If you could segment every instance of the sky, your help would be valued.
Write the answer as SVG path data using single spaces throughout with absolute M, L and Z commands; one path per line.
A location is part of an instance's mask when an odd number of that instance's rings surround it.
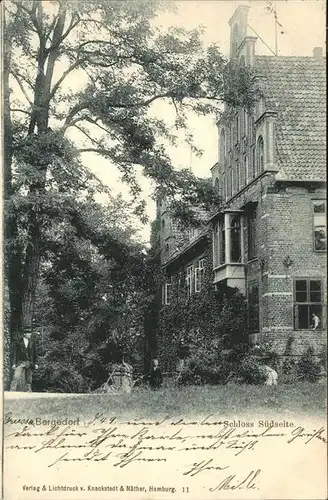
M 165 28 L 171 26 L 182 26 L 188 29 L 196 28 L 202 24 L 205 28 L 203 37 L 205 44 L 217 43 L 224 56 L 229 56 L 229 20 L 238 5 L 250 5 L 249 24 L 271 49 L 275 50 L 275 26 L 272 13 L 268 12 L 267 8 L 268 2 L 256 0 L 245 1 L 225 0 L 184 0 L 176 2 L 177 12 L 161 14 L 157 19 L 157 23 Z M 296 55 L 311 56 L 314 47 L 324 46 L 325 36 L 325 3 L 320 0 L 278 0 L 272 3 L 276 8 L 279 24 L 277 41 L 278 55 L 289 56 Z M 170 153 L 176 168 L 189 167 L 198 177 L 209 177 L 211 167 L 216 163 L 218 155 L 218 140 L 214 117 L 198 117 L 191 114 L 188 121 L 189 128 L 193 132 L 196 144 L 204 151 L 200 159 L 191 153 L 189 147 L 183 143 L 183 136 L 178 147 L 170 149 Z M 105 183 L 111 186 L 113 194 L 121 192 L 127 197 L 127 188 L 121 184 L 113 169 L 108 167 L 108 163 L 97 155 L 85 154 L 83 159 L 85 164 Z M 147 212 L 151 221 L 155 216 L 155 205 L 151 197 L 151 184 L 140 175 L 140 181 L 143 188 L 143 195 L 147 201 Z M 270 51 L 265 44 L 258 39 L 256 45 L 256 54 L 270 55 Z M 140 226 L 140 237 L 145 241 L 149 240 L 150 225 Z M 167 106 L 159 102 L 152 110 L 160 116 L 168 112 Z
M 155 24 L 165 29 L 171 26 L 183 27 L 187 29 L 204 27 L 203 40 L 205 45 L 216 43 L 224 56 L 229 57 L 230 33 L 229 21 L 238 5 L 246 5 L 250 6 L 249 15 L 250 34 L 258 33 L 259 38 L 256 44 L 256 53 L 262 55 L 271 55 L 270 48 L 275 49 L 275 26 L 273 14 L 267 10 L 269 3 L 276 8 L 279 25 L 277 43 L 279 55 L 290 56 L 294 55 L 311 56 L 314 47 L 325 46 L 325 0 L 279 0 L 275 1 L 247 0 L 175 0 L 176 12 L 163 12 L 158 15 Z M 192 153 L 189 146 L 185 144 L 183 134 L 179 134 L 179 142 L 176 148 L 171 147 L 168 151 L 176 168 L 188 167 L 198 177 L 209 177 L 211 168 L 218 160 L 218 139 L 214 116 L 201 117 L 188 113 L 188 130 L 193 134 L 196 146 L 203 151 L 201 158 Z M 113 196 L 120 193 L 129 200 L 128 187 L 121 182 L 118 173 L 109 160 L 93 153 L 83 153 L 82 162 L 105 184 L 111 187 Z M 150 232 L 150 223 L 155 217 L 155 202 L 151 197 L 152 187 L 149 181 L 142 176 L 140 168 L 138 178 L 143 191 L 143 197 L 147 202 L 147 213 L 149 217 L 149 224 L 142 225 L 137 219 L 133 219 L 141 238 L 145 243 L 149 241 Z M 172 106 L 157 100 L 152 106 L 151 113 L 172 121 Z M 69 75 L 65 80 L 65 84 L 74 91 L 84 86 L 83 74 L 81 71 Z M 15 97 L 24 98 L 16 82 L 12 81 Z M 55 70 L 58 78 L 66 68 L 59 63 Z M 78 143 L 81 139 L 79 132 L 73 132 L 73 139 Z M 51 9 L 51 2 L 45 2 L 46 8 Z

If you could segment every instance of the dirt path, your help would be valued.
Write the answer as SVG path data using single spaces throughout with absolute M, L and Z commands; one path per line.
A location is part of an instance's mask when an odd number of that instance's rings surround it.
M 70 393 L 57 393 L 45 392 L 41 393 L 37 392 L 24 392 L 4 391 L 4 400 L 28 399 L 43 398 L 41 399 L 52 398 L 59 398 L 79 396 L 79 397 L 84 396 L 92 396 L 92 394 Z

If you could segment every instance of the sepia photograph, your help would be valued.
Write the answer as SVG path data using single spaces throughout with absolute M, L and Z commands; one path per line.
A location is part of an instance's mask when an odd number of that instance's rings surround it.
M 317 0 L 5 0 L 1 3 L 2 117 L 2 340 L 3 402 L 1 499 L 7 500 L 186 500 L 327 499 L 327 321 L 326 80 L 325 1 Z

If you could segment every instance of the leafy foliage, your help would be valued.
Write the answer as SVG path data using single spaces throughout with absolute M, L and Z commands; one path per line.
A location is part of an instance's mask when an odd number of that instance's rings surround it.
M 315 359 L 314 355 L 314 351 L 313 347 L 309 346 L 302 355 L 298 363 L 297 368 L 298 378 L 305 381 L 312 382 L 316 382 L 320 377 L 321 371 L 321 367 L 319 362 Z
M 246 329 L 245 318 L 245 299 L 237 290 L 228 288 L 224 290 L 215 291 L 212 285 L 211 260 L 211 253 L 209 249 L 204 253 L 205 265 L 205 273 L 203 279 L 202 292 L 188 296 L 183 273 L 177 273 L 173 278 L 171 306 L 161 308 L 158 330 L 158 355 L 166 370 L 175 369 L 175 362 L 177 358 L 177 351 L 181 338 L 187 343 L 192 357 L 191 363 L 194 367 L 202 363 L 206 366 L 216 359 L 222 349 L 229 349 L 245 340 Z M 217 377 L 213 373 L 213 378 Z
M 141 189 L 136 174 L 136 167 L 140 166 L 144 174 L 154 182 L 156 196 L 159 188 L 171 201 L 177 200 L 185 212 L 191 199 L 212 201 L 215 197 L 210 188 L 187 171 L 175 172 L 165 146 L 176 143 L 176 130 L 185 129 L 188 117 L 186 109 L 201 114 L 218 111 L 218 105 L 224 100 L 240 104 L 252 102 L 251 75 L 244 70 L 230 67 L 215 46 L 204 48 L 199 30 L 170 29 L 166 32 L 155 26 L 157 12 L 173 7 L 170 3 L 144 0 L 136 2 L 112 2 L 97 0 L 88 5 L 83 2 L 41 2 L 34 0 L 8 0 L 4 6 L 5 72 L 4 89 L 5 149 L 6 267 L 9 290 L 11 314 L 10 328 L 13 334 L 19 331 L 22 323 L 31 324 L 33 318 L 36 292 L 41 267 L 51 253 L 62 252 L 70 232 L 78 238 L 81 233 L 108 258 L 124 250 L 110 230 L 90 230 L 85 202 L 93 202 L 98 194 L 109 195 L 108 190 L 83 166 L 84 153 L 96 153 L 107 159 L 109 168 L 117 168 L 123 181 L 129 186 L 136 215 L 143 220 L 145 203 L 140 198 Z M 174 126 L 155 115 L 153 106 L 158 101 L 165 101 L 175 114 Z M 80 82 L 80 88 L 70 85 L 73 79 Z M 93 287 L 95 276 L 91 270 L 89 276 Z M 186 139 L 192 145 L 192 137 L 188 133 Z

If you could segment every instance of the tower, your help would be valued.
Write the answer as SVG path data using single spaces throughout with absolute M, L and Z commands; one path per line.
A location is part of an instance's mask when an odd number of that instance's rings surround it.
M 249 6 L 241 5 L 235 11 L 229 22 L 230 26 L 230 60 L 235 61 L 247 66 L 252 65 L 254 61 L 256 36 L 248 36 L 248 18 Z

